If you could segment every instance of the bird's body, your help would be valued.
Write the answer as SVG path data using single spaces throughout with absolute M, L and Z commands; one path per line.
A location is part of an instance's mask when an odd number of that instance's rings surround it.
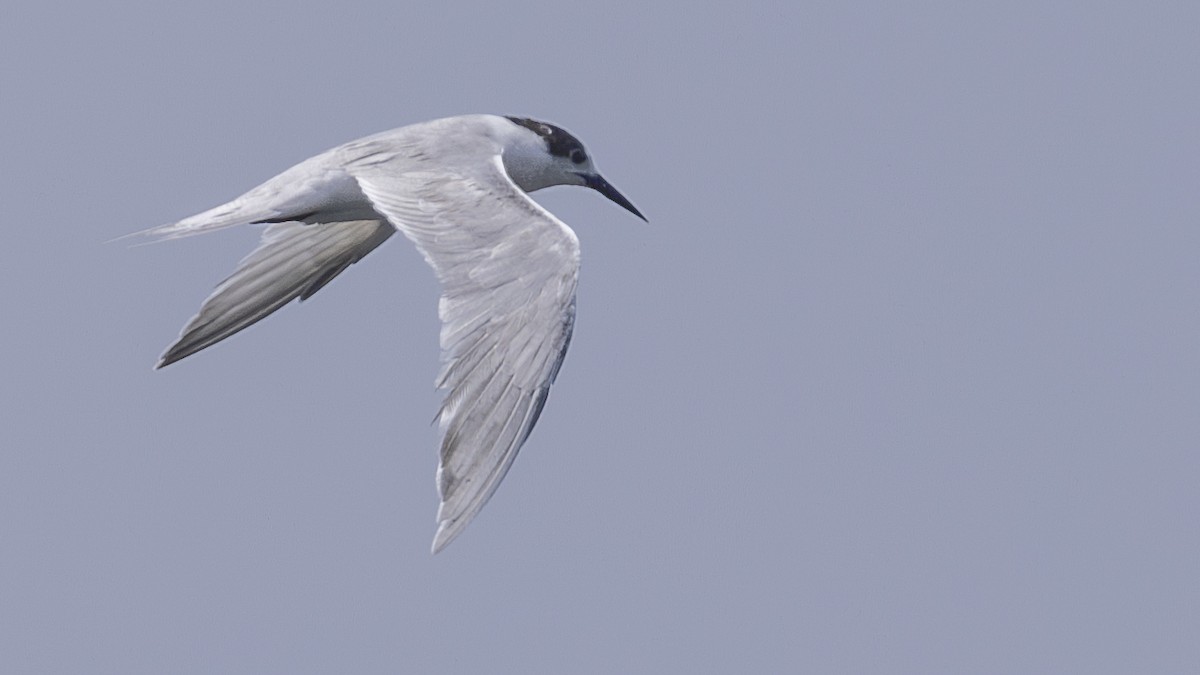
M 560 128 L 523 118 L 467 115 L 407 126 L 348 143 L 301 162 L 229 203 L 144 233 L 164 240 L 245 224 L 267 224 L 260 245 L 220 284 L 157 364 L 166 366 L 236 333 L 294 299 L 308 297 L 399 230 L 417 246 L 443 285 L 439 309 L 443 368 L 436 383 L 447 392 L 439 417 L 443 435 L 437 483 L 442 497 L 433 549 L 435 553 L 456 537 L 494 492 L 537 420 L 571 339 L 579 261 L 579 242 L 569 228 L 524 193 L 553 185 L 572 184 L 591 186 L 641 218 L 641 214 L 600 176 L 578 140 Z

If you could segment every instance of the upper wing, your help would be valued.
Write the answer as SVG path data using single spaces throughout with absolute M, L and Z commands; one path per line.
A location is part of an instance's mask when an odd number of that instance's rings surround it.
M 389 223 L 377 219 L 311 224 L 300 222 L 283 222 L 270 225 L 264 232 L 260 245 L 240 263 L 235 272 L 218 286 L 204 302 L 199 312 L 184 328 L 179 338 L 164 353 L 156 367 L 163 367 L 203 349 L 253 324 L 295 298 L 306 299 L 351 265 L 372 251 L 396 231 Z
M 255 323 L 297 297 L 306 299 L 352 264 L 373 250 L 396 231 L 371 205 L 360 190 L 357 181 L 339 165 L 343 154 L 353 156 L 354 152 L 378 154 L 380 143 L 367 139 L 337 148 L 299 163 L 234 200 L 182 220 L 135 234 L 160 240 L 191 236 L 243 224 L 269 224 L 258 248 L 241 261 L 236 271 L 216 288 L 156 365 L 160 368 L 199 351 Z
M 439 307 L 443 368 L 437 386 L 449 390 L 438 416 L 443 435 L 437 480 L 442 499 L 438 514 L 439 527 L 433 543 L 435 554 L 459 534 L 495 491 L 536 422 L 567 348 L 573 327 L 575 291 L 579 265 L 578 240 L 570 229 L 531 199 L 508 178 L 498 154 L 483 167 L 465 172 L 389 170 L 387 162 L 350 169 L 375 209 L 413 241 L 435 271 L 444 288 Z

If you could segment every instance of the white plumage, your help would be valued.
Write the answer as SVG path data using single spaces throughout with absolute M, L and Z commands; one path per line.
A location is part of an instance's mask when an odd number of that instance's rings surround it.
M 436 384 L 447 392 L 438 417 L 443 436 L 436 482 L 442 497 L 433 547 L 435 554 L 457 536 L 493 494 L 537 420 L 571 339 L 580 247 L 573 231 L 525 194 L 550 185 L 574 184 L 592 187 L 640 217 L 631 204 L 600 176 L 579 141 L 559 127 L 523 118 L 470 115 L 412 125 L 347 143 L 296 165 L 225 205 L 143 233 L 163 240 L 252 223 L 268 223 L 259 246 L 220 284 L 160 359 L 161 368 L 244 329 L 295 298 L 306 299 L 399 230 L 416 245 L 441 281 L 443 291 L 439 306 L 443 367 Z

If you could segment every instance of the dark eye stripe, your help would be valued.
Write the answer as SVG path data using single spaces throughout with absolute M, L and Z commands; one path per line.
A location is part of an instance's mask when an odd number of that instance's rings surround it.
M 514 117 L 509 116 L 509 120 L 532 131 L 542 137 L 546 142 L 549 153 L 554 156 L 571 158 L 574 163 L 581 163 L 587 159 L 587 155 L 582 149 L 582 144 L 574 136 L 557 126 L 547 123 L 536 121 L 528 118 Z M 573 153 L 577 150 L 583 153 L 581 160 L 575 162 Z

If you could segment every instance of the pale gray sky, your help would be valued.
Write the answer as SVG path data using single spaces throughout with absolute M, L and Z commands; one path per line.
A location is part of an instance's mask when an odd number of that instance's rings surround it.
M 1200 308 L 1200 125 L 1196 3 L 792 3 L 699 7 L 637 3 L 329 3 L 16 3 L 0 23 L 0 182 L 5 214 L 0 327 L 0 671 L 70 673 L 736 673 L 1193 673 L 1200 670 Z M 428 555 L 436 511 L 436 280 L 410 245 L 396 237 L 309 301 L 164 371 L 151 371 L 155 358 L 258 236 L 250 229 L 138 249 L 104 241 L 217 205 L 302 159 L 356 136 L 467 111 L 529 115 L 561 124 L 585 141 L 604 173 L 651 219 L 647 226 L 590 191 L 558 187 L 537 196 L 581 236 L 584 262 L 574 343 L 542 420 L 493 502 L 443 555 Z

